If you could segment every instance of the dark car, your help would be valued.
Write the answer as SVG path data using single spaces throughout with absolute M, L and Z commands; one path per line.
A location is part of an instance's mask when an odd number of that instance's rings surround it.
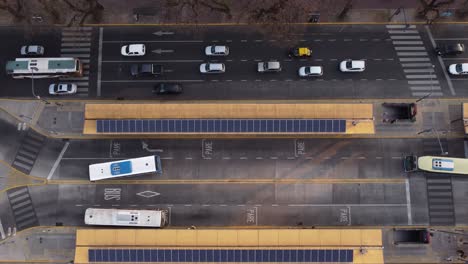
M 465 49 L 465 48 L 464 44 L 457 43 L 455 44 L 450 44 L 442 45 L 438 46 L 435 50 L 437 54 L 437 55 L 441 56 L 446 55 L 459 55 L 464 53 Z
M 155 87 L 153 89 L 153 94 L 161 95 L 168 94 L 178 94 L 182 93 L 183 89 L 181 85 L 176 83 L 162 83 L 155 85 Z
M 132 64 L 130 67 L 130 72 L 133 77 L 146 76 L 154 76 L 161 75 L 163 70 L 163 69 L 161 65 L 149 64 Z

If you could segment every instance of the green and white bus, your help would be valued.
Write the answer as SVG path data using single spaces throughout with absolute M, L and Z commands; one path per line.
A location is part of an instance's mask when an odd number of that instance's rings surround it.
M 47 78 L 70 77 L 80 77 L 83 73 L 83 69 L 81 61 L 77 58 L 65 58 L 17 58 L 13 61 L 7 61 L 6 66 L 6 73 L 16 79 L 33 78 Z

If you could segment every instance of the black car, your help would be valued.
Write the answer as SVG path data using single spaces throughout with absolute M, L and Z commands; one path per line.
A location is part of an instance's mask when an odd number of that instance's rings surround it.
M 178 94 L 182 93 L 183 89 L 181 85 L 176 83 L 162 83 L 155 85 L 155 87 L 153 89 L 153 94 L 161 95 L 168 94 Z
M 454 44 L 449 44 L 438 46 L 435 50 L 437 54 L 437 55 L 441 56 L 446 55 L 459 55 L 464 53 L 465 49 L 465 48 L 464 44 L 458 43 Z
M 163 69 L 161 65 L 149 64 L 132 64 L 130 67 L 130 72 L 133 77 L 148 76 L 154 76 L 161 75 L 163 70 Z

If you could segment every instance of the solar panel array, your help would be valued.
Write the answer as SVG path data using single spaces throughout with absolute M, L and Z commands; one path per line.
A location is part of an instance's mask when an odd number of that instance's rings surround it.
M 228 249 L 226 250 L 216 249 L 126 249 L 88 249 L 89 262 L 187 262 L 348 262 L 353 263 L 353 250 L 347 249 L 335 249 L 329 250 L 325 249 L 303 250 L 242 250 Z
M 344 133 L 346 130 L 346 120 L 318 119 L 142 119 L 140 120 L 128 119 L 122 120 L 97 120 L 97 132 L 100 133 L 202 133 L 200 132 L 209 133 Z

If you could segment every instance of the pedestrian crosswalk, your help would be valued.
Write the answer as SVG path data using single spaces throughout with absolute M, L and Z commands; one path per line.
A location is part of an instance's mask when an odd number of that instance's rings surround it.
M 45 137 L 37 133 L 32 130 L 29 130 L 26 135 L 21 141 L 21 144 L 12 163 L 12 167 L 26 174 L 29 174 L 33 167 L 38 155 L 40 150 L 44 144 Z
M 78 88 L 77 93 L 78 96 L 89 96 L 89 75 L 90 63 L 91 51 L 92 27 L 70 27 L 62 29 L 61 57 L 75 57 L 80 59 L 83 64 L 83 77 L 60 78 L 61 82 L 69 83 L 73 83 L 77 84 Z
M 451 177 L 446 174 L 426 173 L 426 179 L 427 193 L 428 205 L 429 221 L 431 226 L 444 226 L 455 225 L 455 217 L 452 186 Z
M 405 76 L 411 91 L 412 96 L 418 97 L 429 96 L 442 96 L 443 94 L 440 84 L 435 73 L 434 66 L 431 62 L 427 51 L 424 45 L 420 35 L 415 25 L 386 25 L 387 29 L 395 49 L 400 62 L 403 68 Z
M 20 187 L 8 191 L 7 194 L 12 212 L 15 220 L 15 224 L 18 230 L 21 230 L 30 227 L 38 225 L 39 223 L 34 207 L 29 191 L 28 187 Z

